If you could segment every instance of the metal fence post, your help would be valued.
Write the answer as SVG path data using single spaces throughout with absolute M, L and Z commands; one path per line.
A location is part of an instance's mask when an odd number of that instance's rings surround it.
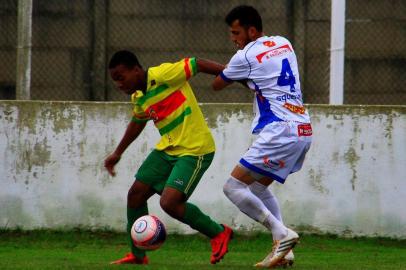
M 29 100 L 30 98 L 31 67 L 31 61 L 32 27 L 32 0 L 18 0 L 18 23 L 17 58 L 16 83 L 16 100 Z
M 341 105 L 343 104 L 344 96 L 344 74 L 345 30 L 345 8 L 346 0 L 332 0 L 331 13 L 331 35 L 330 58 L 330 89 L 329 102 L 330 104 Z
M 306 5 L 303 0 L 296 1 L 294 0 L 293 3 L 293 38 L 294 48 L 297 58 L 300 77 L 303 80 L 305 77 L 305 53 L 306 31 L 306 24 L 305 20 L 306 12 Z M 304 80 L 301 84 L 304 85 Z
M 92 49 L 91 56 L 92 62 L 90 99 L 94 101 L 104 101 L 107 99 L 106 86 L 106 53 L 107 31 L 107 0 L 98 0 L 93 3 L 94 10 L 93 11 L 92 40 Z

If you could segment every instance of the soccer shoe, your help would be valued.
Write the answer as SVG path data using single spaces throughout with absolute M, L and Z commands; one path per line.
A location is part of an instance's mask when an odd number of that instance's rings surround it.
M 254 265 L 257 267 L 264 268 L 271 268 L 276 267 L 296 244 L 298 242 L 299 238 L 298 234 L 292 230 L 288 228 L 288 232 L 287 236 L 280 240 L 276 240 L 274 241 L 272 250 L 270 254 L 264 258 L 264 260 Z
M 292 266 L 294 262 L 294 255 L 292 250 L 290 250 L 285 256 L 285 257 L 276 264 L 275 268 L 286 268 Z
M 131 252 L 129 253 L 127 253 L 124 258 L 112 262 L 109 264 L 141 264 L 145 265 L 149 263 L 148 257 L 146 256 L 145 256 L 142 258 L 135 257 Z
M 224 231 L 223 231 L 211 239 L 212 252 L 210 260 L 211 264 L 215 264 L 221 260 L 225 255 L 228 251 L 228 244 L 231 238 L 232 238 L 233 232 L 231 228 L 226 225 L 222 224 L 223 228 L 224 226 Z

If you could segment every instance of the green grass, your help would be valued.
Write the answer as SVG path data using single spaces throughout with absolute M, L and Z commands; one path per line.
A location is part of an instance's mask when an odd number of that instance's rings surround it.
M 109 262 L 120 257 L 128 251 L 125 235 L 111 232 L 94 232 L 77 230 L 66 232 L 44 231 L 0 231 L 0 269 L 135 269 L 158 270 L 173 269 L 179 270 L 188 269 L 193 270 L 212 269 L 255 269 L 252 265 L 263 258 L 271 248 L 271 237 L 266 234 L 261 234 L 250 236 L 237 235 L 230 244 L 230 251 L 222 262 L 214 266 L 209 264 L 210 250 L 209 240 L 199 235 L 170 235 L 161 249 L 149 253 L 150 265 L 146 266 L 123 265 L 119 266 L 109 266 Z M 406 269 L 406 240 L 399 241 L 391 239 L 373 238 L 366 238 L 346 239 L 328 236 L 302 235 L 300 243 L 295 249 L 296 262 L 292 269 L 296 270 L 307 269 Z

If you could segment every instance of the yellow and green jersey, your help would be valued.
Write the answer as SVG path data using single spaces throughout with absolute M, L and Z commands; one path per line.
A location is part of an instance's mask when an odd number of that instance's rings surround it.
M 132 121 L 139 122 L 144 122 L 152 120 L 162 136 L 155 149 L 165 151 L 168 155 L 181 156 L 189 155 L 196 156 L 204 155 L 215 151 L 214 141 L 188 81 L 189 78 L 197 73 L 196 58 L 186 58 L 176 63 L 165 63 L 155 67 L 149 68 L 147 74 L 147 88 L 145 92 L 138 90 L 132 95 L 132 101 L 134 105 Z

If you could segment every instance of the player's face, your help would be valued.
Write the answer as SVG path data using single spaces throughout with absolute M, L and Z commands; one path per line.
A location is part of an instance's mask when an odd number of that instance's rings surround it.
M 240 25 L 239 20 L 235 20 L 231 25 L 229 29 L 230 33 L 230 38 L 236 45 L 239 49 L 243 49 L 250 41 L 247 29 Z
M 140 68 L 136 66 L 132 68 L 129 68 L 125 66 L 120 64 L 114 68 L 110 69 L 110 73 L 111 77 L 115 84 L 120 90 L 126 94 L 130 95 L 134 93 L 137 89 L 142 89 L 143 81 L 143 76 L 141 76 L 141 68 Z

